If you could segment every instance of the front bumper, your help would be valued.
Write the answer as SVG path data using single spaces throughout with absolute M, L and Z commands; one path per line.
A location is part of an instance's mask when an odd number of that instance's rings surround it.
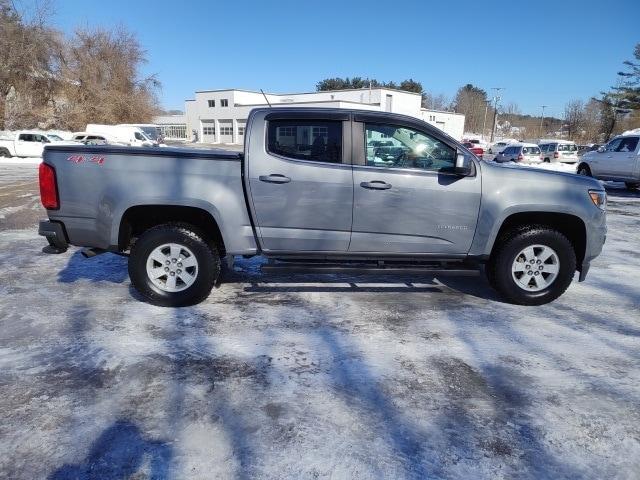
M 46 253 L 61 253 L 67 250 L 69 245 L 66 233 L 63 224 L 60 222 L 45 220 L 47 221 L 40 221 L 39 225 L 38 234 L 46 238 L 50 247 L 58 251 L 46 251 Z

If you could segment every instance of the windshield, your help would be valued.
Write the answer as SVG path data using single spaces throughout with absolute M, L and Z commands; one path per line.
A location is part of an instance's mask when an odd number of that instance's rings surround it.
M 576 145 L 574 144 L 559 144 L 558 147 L 558 151 L 569 152 L 576 152 L 578 149 Z
M 157 140 L 158 136 L 158 128 L 154 126 L 150 126 L 146 127 L 139 127 L 143 132 L 144 133 L 146 138 L 150 140 Z
M 537 147 L 523 147 L 522 152 L 523 154 L 528 155 L 536 155 L 540 154 L 540 148 L 536 146 Z

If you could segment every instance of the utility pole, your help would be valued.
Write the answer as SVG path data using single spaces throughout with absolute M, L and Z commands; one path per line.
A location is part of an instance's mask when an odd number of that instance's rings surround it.
M 494 109 L 493 126 L 491 135 L 490 140 L 491 144 L 494 140 L 495 132 L 496 131 L 497 115 L 497 106 L 498 102 L 500 99 L 499 95 L 498 95 L 500 91 L 504 89 L 504 87 L 493 87 L 491 88 L 497 92 L 495 92 L 494 101 Z
M 542 133 L 544 117 L 544 111 L 547 106 L 548 105 L 541 105 L 542 110 L 542 114 L 541 119 L 539 132 L 540 140 L 542 137 Z
M 486 121 L 487 114 L 488 110 L 488 106 L 490 105 L 490 101 L 485 101 L 485 110 L 483 124 L 482 134 L 482 138 L 483 142 L 486 141 L 485 133 Z

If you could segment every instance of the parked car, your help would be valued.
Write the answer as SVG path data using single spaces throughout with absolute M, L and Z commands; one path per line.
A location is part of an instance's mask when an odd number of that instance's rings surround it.
M 587 145 L 578 145 L 578 152 L 577 150 L 578 157 L 582 157 L 585 153 L 592 151 L 596 151 L 602 145 L 598 144 L 589 144 Z
M 495 157 L 495 161 L 499 163 L 509 162 L 530 163 L 539 163 L 542 161 L 540 148 L 536 145 L 532 143 L 521 143 L 517 144 L 511 144 Z
M 582 157 L 577 169 L 578 174 L 592 177 L 603 180 L 618 181 L 624 182 L 629 189 L 636 189 L 640 187 L 640 134 L 618 136 L 596 150 L 585 153 Z
M 499 141 L 494 143 L 489 146 L 488 153 L 494 154 L 498 155 L 497 154 L 501 152 L 512 142 L 504 141 Z
M 112 143 L 105 136 L 99 135 L 91 134 L 87 132 L 77 132 L 72 135 L 72 141 L 80 143 L 87 145 L 106 145 Z
M 484 154 L 484 149 L 477 144 L 478 143 L 468 142 L 464 142 L 463 145 L 464 146 L 477 156 L 478 158 L 482 159 Z
M 576 163 L 578 160 L 578 148 L 574 141 L 557 140 L 555 141 L 547 142 L 543 142 L 539 144 L 542 154 L 543 161 L 549 163 L 553 162 L 572 163 Z
M 42 156 L 44 145 L 51 142 L 42 132 L 24 130 L 10 133 L 4 138 L 0 138 L 0 157 L 38 157 Z
M 47 146 L 40 169 L 40 193 L 49 219 L 40 223 L 39 233 L 48 239 L 47 253 L 63 253 L 69 244 L 86 247 L 83 251 L 87 257 L 108 251 L 127 254 L 131 284 L 153 305 L 187 306 L 204 300 L 218 281 L 223 260 L 231 267 L 236 256 L 264 255 L 269 261 L 261 267 L 265 271 L 316 273 L 357 273 L 421 275 L 477 274 L 483 264 L 490 283 L 510 302 L 535 306 L 554 300 L 568 288 L 577 269 L 583 281 L 592 260 L 600 253 L 606 235 L 605 190 L 595 179 L 557 172 L 516 168 L 482 161 L 442 131 L 416 118 L 384 112 L 337 109 L 283 107 L 254 109 L 249 116 L 245 153 L 216 150 L 98 146 Z M 368 153 L 366 142 L 384 138 L 404 147 L 405 155 L 381 166 Z

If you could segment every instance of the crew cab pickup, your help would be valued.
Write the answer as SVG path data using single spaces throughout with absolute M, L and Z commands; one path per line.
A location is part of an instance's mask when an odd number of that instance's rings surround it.
M 153 305 L 187 306 L 204 300 L 219 279 L 222 261 L 231 264 L 237 256 L 266 256 L 263 270 L 310 273 L 362 273 L 408 275 L 476 274 L 484 269 L 490 284 L 512 303 L 531 305 L 544 304 L 563 294 L 578 270 L 583 281 L 592 261 L 601 251 L 606 235 L 605 207 L 607 195 L 599 182 L 588 177 L 484 162 L 443 132 L 415 118 L 383 112 L 285 107 L 255 109 L 249 114 L 244 153 L 176 148 L 138 148 L 107 146 L 46 146 L 40 170 L 41 198 L 49 219 L 40 223 L 40 233 L 50 242 L 44 251 L 62 253 L 71 245 L 82 246 L 87 257 L 106 251 L 129 255 L 129 273 L 133 286 Z M 370 147 L 385 142 L 385 150 Z
M 627 188 L 631 190 L 640 188 L 640 132 L 620 135 L 614 138 L 605 145 L 600 147 L 595 150 L 587 152 L 583 155 L 577 170 L 578 174 L 593 177 L 598 179 L 625 182 Z
M 0 157 L 38 157 L 42 156 L 45 145 L 51 143 L 48 137 L 43 132 L 27 131 L 19 131 L 12 133 L 6 137 L 0 137 Z

